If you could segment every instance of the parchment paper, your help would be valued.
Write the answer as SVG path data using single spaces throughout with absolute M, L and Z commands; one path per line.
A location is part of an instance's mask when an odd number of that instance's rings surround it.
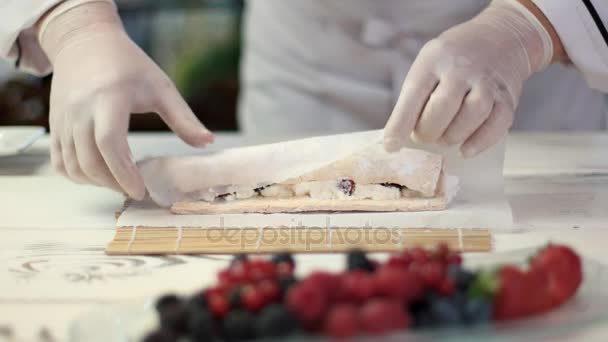
M 254 227 L 366 227 L 389 227 L 471 228 L 509 229 L 513 227 L 511 209 L 504 193 L 502 172 L 504 156 L 504 140 L 487 151 L 472 159 L 462 160 L 456 148 L 439 148 L 412 143 L 411 147 L 443 154 L 445 158 L 445 168 L 447 173 L 458 177 L 460 190 L 446 210 L 429 212 L 369 213 L 312 213 L 290 214 L 241 214 L 219 215 L 172 215 L 168 209 L 159 207 L 150 199 L 130 204 L 116 222 L 119 227 L 135 226 L 142 227 L 233 227 L 237 228 Z M 328 152 L 321 155 L 314 148 L 294 155 L 292 161 L 300 166 L 285 171 L 288 179 L 292 172 L 301 172 L 310 167 L 314 168 L 361 149 L 380 138 L 382 131 L 371 131 L 345 135 L 333 141 L 333 145 L 321 144 L 316 147 L 322 147 Z M 257 172 L 263 172 L 268 167 L 263 165 Z

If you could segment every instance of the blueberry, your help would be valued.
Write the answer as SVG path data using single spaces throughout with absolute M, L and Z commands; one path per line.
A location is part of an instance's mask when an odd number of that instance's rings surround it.
M 464 309 L 465 319 L 467 323 L 472 324 L 477 324 L 486 323 L 490 321 L 492 316 L 492 307 L 491 302 L 483 298 L 479 297 L 469 298 L 465 305 Z
M 348 270 L 357 270 L 357 269 L 366 271 L 373 272 L 375 268 L 374 264 L 369 260 L 364 252 L 360 250 L 353 250 L 348 253 L 347 258 L 347 266 Z
M 282 297 L 287 293 L 288 289 L 296 283 L 297 283 L 297 279 L 292 275 L 282 275 L 277 278 L 277 282 L 280 290 L 281 296 Z
M 232 310 L 224 318 L 222 324 L 222 329 L 223 335 L 226 341 L 240 341 L 254 338 L 254 316 L 249 312 L 242 310 Z
M 233 288 L 229 292 L 228 296 L 228 300 L 230 309 L 233 310 L 241 308 L 241 296 L 242 288 L 241 286 L 237 286 Z
M 143 338 L 142 342 L 174 342 L 178 340 L 178 339 L 173 332 L 161 329 L 152 332 L 147 335 Z
M 339 181 L 337 185 L 338 189 L 346 195 L 350 196 L 354 193 L 355 189 L 355 183 L 353 180 L 347 179 L 343 179 Z
M 447 273 L 448 277 L 454 280 L 456 287 L 460 289 L 465 290 L 471 285 L 475 278 L 475 273 L 465 270 L 461 265 L 453 264 L 448 266 Z
M 291 254 L 287 252 L 282 252 L 284 253 L 280 253 L 273 255 L 272 260 L 273 263 L 278 264 L 284 262 L 285 262 L 289 263 L 293 265 L 296 263 L 295 262 L 292 255 Z
M 208 310 L 203 308 L 191 310 L 188 322 L 188 336 L 192 342 L 201 342 L 212 341 L 214 338 L 214 323 L 213 316 Z
M 271 304 L 263 309 L 256 320 L 255 328 L 255 333 L 258 338 L 280 337 L 289 335 L 296 331 L 297 327 L 297 322 L 295 317 L 281 304 Z
M 180 299 L 177 295 L 173 294 L 165 294 L 158 299 L 155 304 L 155 308 L 160 315 L 165 309 L 181 303 Z
M 445 325 L 455 325 L 462 324 L 464 320 L 463 314 L 461 310 L 454 301 L 449 298 L 439 298 L 439 299 L 432 301 L 430 310 L 433 316 L 433 318 L 438 324 Z

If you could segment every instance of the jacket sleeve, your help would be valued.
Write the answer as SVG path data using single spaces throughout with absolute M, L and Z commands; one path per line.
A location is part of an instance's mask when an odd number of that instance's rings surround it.
M 33 74 L 40 75 L 48 74 L 51 70 L 50 64 L 38 41 L 36 32 L 32 27 L 37 21 L 42 16 L 51 8 L 63 0 L 2 0 L 0 3 L 0 58 L 16 61 L 19 54 L 21 54 L 19 66 L 22 70 Z
M 568 0 L 564 1 L 548 0 L 532 0 L 553 25 L 572 63 L 582 74 L 591 87 L 607 93 L 608 91 L 608 0 Z

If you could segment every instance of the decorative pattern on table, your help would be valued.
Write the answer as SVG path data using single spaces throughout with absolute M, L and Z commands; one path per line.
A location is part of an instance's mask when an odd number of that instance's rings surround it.
M 7 272 L 13 276 L 16 281 L 28 282 L 48 275 L 59 276 L 69 282 L 100 282 L 114 279 L 138 276 L 159 269 L 185 264 L 200 259 L 211 260 L 215 259 L 219 261 L 227 259 L 220 256 L 182 256 L 178 255 L 156 256 L 131 256 L 109 257 L 104 254 L 104 249 L 99 247 L 75 247 L 68 244 L 54 243 L 26 245 L 22 255 L 5 258 L 0 257 L 0 261 L 6 268 Z

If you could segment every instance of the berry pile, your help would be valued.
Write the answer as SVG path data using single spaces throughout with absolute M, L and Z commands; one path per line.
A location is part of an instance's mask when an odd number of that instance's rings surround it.
M 236 341 L 278 338 L 298 334 L 320 334 L 336 338 L 346 338 L 361 334 L 378 335 L 413 328 L 480 324 L 495 320 L 513 319 L 543 312 L 560 305 L 575 294 L 582 280 L 581 261 L 574 251 L 565 246 L 549 245 L 533 256 L 525 269 L 512 265 L 503 265 L 492 271 L 472 272 L 463 268 L 460 255 L 449 250 L 445 244 L 433 250 L 414 248 L 392 255 L 383 263 L 369 259 L 363 251 L 348 252 L 346 270 L 341 273 L 314 272 L 299 280 L 294 277 L 295 262 L 289 253 L 276 254 L 271 260 L 241 256 L 236 257 L 229 267 L 218 273 L 216 285 L 203 290 L 188 299 L 166 294 L 158 300 L 156 306 L 161 327 L 144 338 L 146 342 L 187 340 L 194 341 Z

